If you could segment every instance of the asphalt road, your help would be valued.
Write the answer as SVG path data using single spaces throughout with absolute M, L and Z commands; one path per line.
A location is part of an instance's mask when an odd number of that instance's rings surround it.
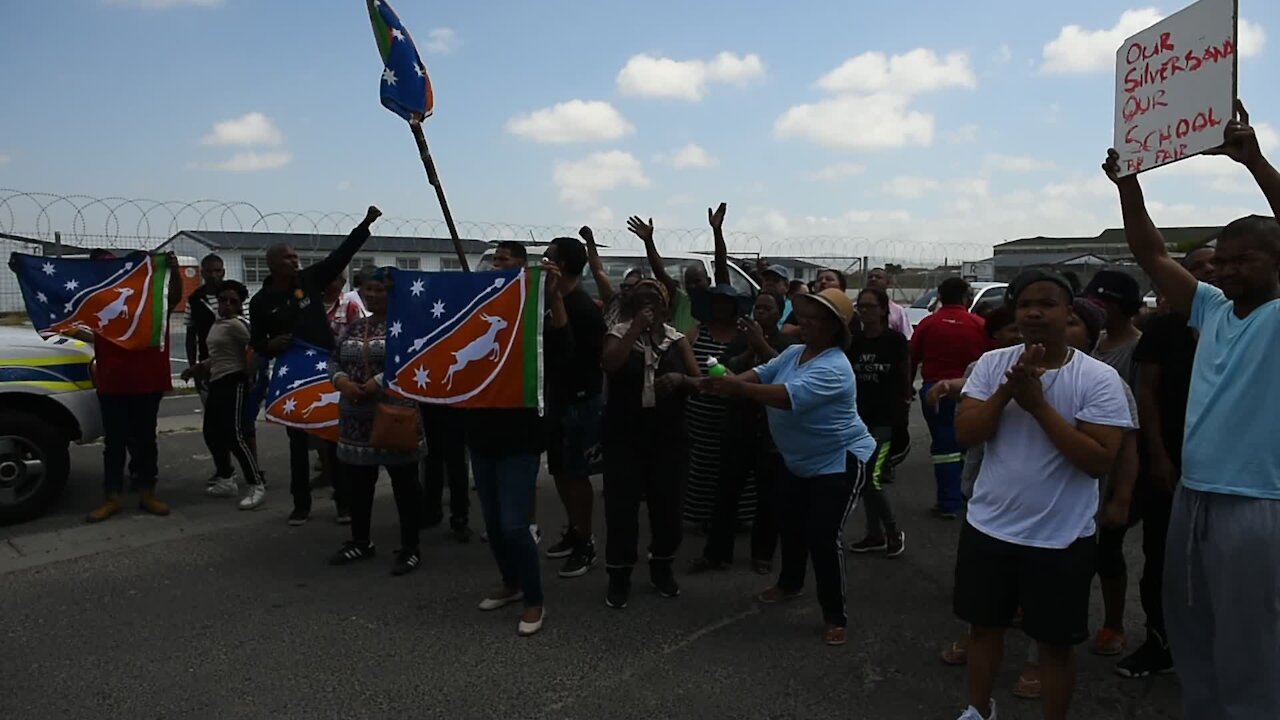
M 547 628 L 533 639 L 516 637 L 517 610 L 481 613 L 474 606 L 497 579 L 486 544 L 457 545 L 439 529 L 424 533 L 424 566 L 404 579 L 387 575 L 397 538 L 393 506 L 384 486 L 375 509 L 376 560 L 353 568 L 330 568 L 324 560 L 346 537 L 319 490 L 312 523 L 296 530 L 283 523 L 290 504 L 282 483 L 274 486 L 264 509 L 250 514 L 202 495 L 210 464 L 198 434 L 183 431 L 199 422 L 182 400 L 169 400 L 161 445 L 163 494 L 176 508 L 171 518 L 144 517 L 134 510 L 101 525 L 83 526 L 80 519 L 98 498 L 100 447 L 74 450 L 75 480 L 53 514 L 29 524 L 0 530 L 0 716 L 8 718 L 625 718 L 794 718 L 955 719 L 965 698 L 964 670 L 942 666 L 937 653 L 963 630 L 950 611 L 949 593 L 958 525 L 928 518 L 933 493 L 926 450 L 918 445 L 890 493 L 909 539 L 903 558 L 849 557 L 850 644 L 840 649 L 820 644 L 821 619 L 812 591 L 792 605 L 762 610 L 751 597 L 767 583 L 742 566 L 713 576 L 680 577 L 684 593 L 676 600 L 662 600 L 640 583 L 626 611 L 605 609 L 603 568 L 580 579 L 558 580 L 547 564 Z M 1082 648 L 1074 717 L 1093 720 L 1177 718 L 1178 684 L 1172 676 L 1135 682 L 1113 675 L 1111 660 L 1093 657 Z M 1009 695 L 1027 640 L 1011 634 L 998 696 L 1002 720 L 1040 718 L 1039 706 Z M 284 433 L 262 427 L 262 448 L 270 479 L 286 476 Z M 562 517 L 550 482 L 541 481 L 540 509 L 543 528 L 559 528 Z M 1137 641 L 1142 635 L 1135 576 L 1128 620 Z M 864 519 L 860 510 L 852 517 L 846 539 L 860 537 Z M 1142 567 L 1134 535 L 1128 547 L 1133 569 Z M 688 537 L 681 555 L 691 558 L 701 541 Z M 1095 593 L 1094 619 L 1102 617 Z

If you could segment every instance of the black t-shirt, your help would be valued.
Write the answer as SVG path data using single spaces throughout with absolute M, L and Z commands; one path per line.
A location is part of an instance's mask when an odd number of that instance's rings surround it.
M 609 375 L 609 391 L 607 395 L 603 433 L 605 449 L 618 446 L 633 447 L 637 442 L 643 444 L 663 444 L 670 448 L 683 448 L 687 442 L 685 419 L 686 392 L 680 390 L 664 396 L 658 396 L 653 407 L 644 408 L 642 402 L 644 383 L 644 354 L 632 347 L 624 364 Z M 672 343 L 660 356 L 655 376 L 673 372 L 684 373 L 686 369 L 676 343 Z
M 874 339 L 860 334 L 855 335 L 847 354 L 855 374 L 857 385 L 857 408 L 859 416 L 869 428 L 891 427 L 901 419 L 906 410 L 906 404 L 904 396 L 909 354 L 908 343 L 904 335 L 892 330 L 887 330 Z
M 1195 329 L 1190 328 L 1186 317 L 1170 313 L 1150 318 L 1133 354 L 1134 364 L 1153 364 L 1161 369 L 1160 385 L 1155 389 L 1163 434 L 1163 441 L 1172 461 L 1180 468 L 1190 383 L 1198 339 Z
M 201 286 L 186 299 L 187 311 L 189 315 L 188 331 L 197 339 L 197 352 L 196 361 L 202 361 L 208 359 L 209 353 L 206 342 L 208 334 L 214 323 L 218 318 L 216 295 L 205 286 Z
M 566 361 L 545 367 L 549 405 L 554 409 L 599 395 L 603 385 L 603 374 L 601 360 L 606 329 L 602 312 L 588 293 L 579 286 L 564 297 L 563 301 L 568 319 L 570 346 Z

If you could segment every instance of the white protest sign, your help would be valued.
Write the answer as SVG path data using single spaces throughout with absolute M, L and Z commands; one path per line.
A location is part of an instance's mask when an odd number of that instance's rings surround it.
M 1126 40 L 1117 52 L 1114 146 L 1120 157 L 1120 176 L 1126 176 L 1183 159 L 1221 145 L 1226 123 L 1231 119 L 1236 91 L 1238 0 L 1201 0 Z

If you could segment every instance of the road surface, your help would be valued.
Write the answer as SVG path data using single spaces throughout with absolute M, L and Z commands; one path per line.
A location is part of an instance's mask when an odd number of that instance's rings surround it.
M 474 607 L 497 580 L 486 544 L 457 545 L 440 529 L 424 531 L 424 566 L 404 579 L 387 575 L 397 538 L 393 505 L 384 486 L 374 511 L 379 557 L 358 567 L 330 568 L 324 560 L 346 538 L 321 490 L 309 526 L 287 528 L 286 445 L 278 427 L 261 428 L 264 463 L 274 484 L 262 511 L 247 513 L 201 494 L 210 463 L 197 433 L 193 399 L 164 404 L 161 489 L 175 509 L 171 518 L 144 517 L 134 510 L 100 525 L 84 526 L 80 519 L 99 497 L 99 447 L 76 448 L 74 482 L 50 517 L 0 531 L 0 708 L 10 718 L 664 718 L 864 718 L 882 720 L 955 719 L 965 698 L 964 670 L 942 666 L 937 653 L 963 630 L 951 614 L 949 593 L 958 525 L 929 518 L 932 487 L 923 427 L 914 427 L 918 445 L 889 493 L 909 538 L 903 558 L 849 557 L 848 581 L 851 622 L 848 646 L 830 649 L 820 643 L 821 620 L 812 591 L 792 605 L 762 610 L 751 597 L 767 583 L 740 564 L 726 573 L 691 578 L 681 572 L 682 596 L 662 600 L 640 581 L 626 611 L 605 609 L 603 567 L 578 580 L 559 580 L 546 564 L 547 626 L 533 639 L 516 637 L 516 610 L 481 614 Z M 1172 676 L 1132 682 L 1113 675 L 1111 662 L 1082 650 L 1074 717 L 1099 720 L 1177 718 L 1178 684 Z M 998 696 L 1002 720 L 1040 718 L 1039 707 L 1009 694 L 1027 641 L 1012 633 Z M 563 518 L 549 480 L 540 482 L 540 520 L 551 531 Z M 1140 641 L 1142 621 L 1133 577 L 1129 617 L 1131 631 Z M 861 508 L 851 518 L 846 540 L 862 536 Z M 700 539 L 689 537 L 682 550 L 682 562 L 700 549 Z M 1142 567 L 1134 532 L 1128 548 L 1133 569 Z M 1095 592 L 1095 623 L 1102 614 Z

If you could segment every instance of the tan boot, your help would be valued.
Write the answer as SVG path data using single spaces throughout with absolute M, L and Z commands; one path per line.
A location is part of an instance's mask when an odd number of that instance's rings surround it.
M 141 494 L 140 501 L 140 508 L 146 512 L 158 516 L 166 516 L 170 514 L 170 506 L 156 497 L 154 491 L 145 491 Z
M 118 495 L 107 495 L 104 502 L 87 515 L 86 521 L 90 523 L 95 523 L 103 521 L 121 512 L 123 508 Z

